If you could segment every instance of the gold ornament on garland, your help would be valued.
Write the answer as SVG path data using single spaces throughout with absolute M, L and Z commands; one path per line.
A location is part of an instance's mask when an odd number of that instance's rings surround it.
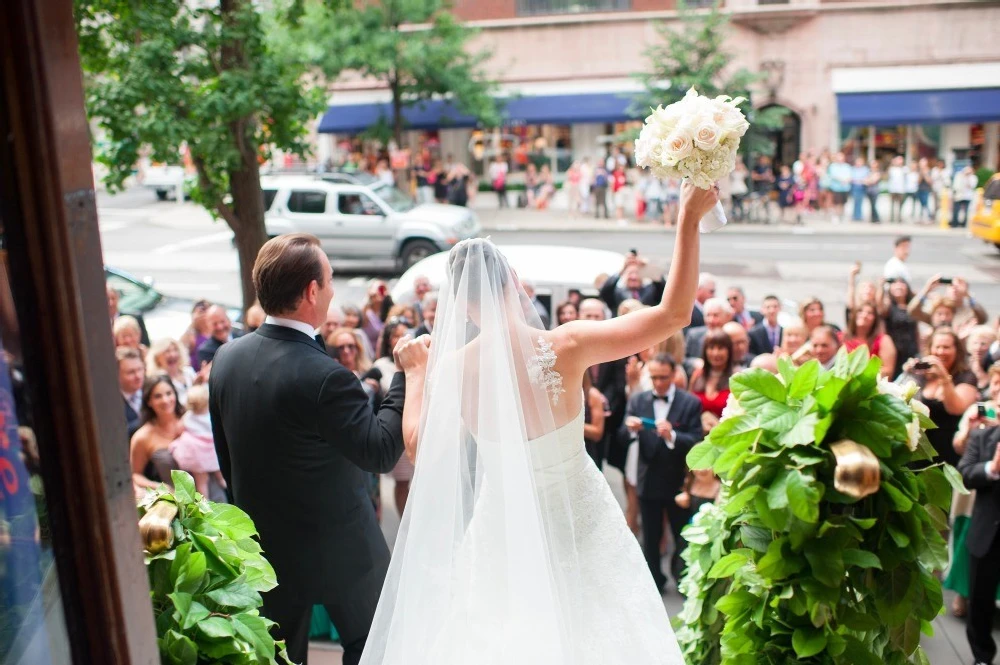
M 161 500 L 154 504 L 139 521 L 140 532 L 144 549 L 151 554 L 157 554 L 172 548 L 174 537 L 172 523 L 178 513 L 178 507 L 176 503 Z
M 834 485 L 836 490 L 858 500 L 880 491 L 881 473 L 878 459 L 869 448 L 849 439 L 844 439 L 829 446 L 836 457 L 836 465 L 834 475 Z

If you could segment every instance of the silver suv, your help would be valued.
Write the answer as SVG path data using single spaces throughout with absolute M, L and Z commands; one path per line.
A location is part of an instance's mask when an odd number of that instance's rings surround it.
M 341 265 L 357 262 L 365 267 L 382 266 L 404 271 L 425 257 L 449 249 L 461 240 L 479 235 L 481 228 L 478 218 L 472 210 L 459 206 L 436 204 L 418 204 L 396 187 L 382 183 L 369 185 L 332 182 L 315 176 L 276 176 L 261 178 L 266 213 L 265 220 L 268 235 L 272 237 L 286 233 L 303 232 L 318 236 L 327 254 Z

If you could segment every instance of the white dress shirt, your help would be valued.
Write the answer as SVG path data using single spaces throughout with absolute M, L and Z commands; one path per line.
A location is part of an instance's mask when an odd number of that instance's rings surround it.
M 676 393 L 676 386 L 671 384 L 665 396 L 660 396 L 653 392 L 653 409 L 655 422 L 668 420 L 668 414 Z M 668 449 L 673 449 L 676 441 L 676 433 L 672 428 L 670 438 L 663 440 Z M 631 438 L 634 440 L 638 438 L 638 433 L 632 433 Z
M 317 334 L 317 329 L 304 322 L 297 320 L 271 316 L 270 315 L 265 318 L 265 323 L 269 324 L 293 329 L 301 332 L 311 338 L 315 338 Z
M 140 390 L 130 394 L 122 392 L 122 396 L 129 405 L 137 414 L 140 413 L 142 404 L 142 391 Z

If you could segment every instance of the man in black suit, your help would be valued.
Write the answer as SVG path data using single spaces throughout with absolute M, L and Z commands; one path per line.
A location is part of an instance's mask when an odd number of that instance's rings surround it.
M 600 469 L 605 458 L 614 467 L 624 471 L 627 446 L 618 445 L 616 434 L 625 416 L 627 402 L 626 387 L 627 383 L 625 359 L 595 365 L 589 369 L 593 385 L 603 394 L 608 406 L 608 414 L 605 420 L 605 437 L 595 445 L 588 445 L 588 452 Z M 602 301 L 592 298 L 581 301 L 579 308 L 579 316 L 580 320 L 601 321 L 606 319 L 605 305 Z
M 745 330 L 749 330 L 762 321 L 764 317 L 761 312 L 751 310 L 746 308 L 745 293 L 741 287 L 730 287 L 727 291 L 727 300 L 729 305 L 733 311 L 733 320 L 743 326 Z
M 198 370 L 212 363 L 218 350 L 226 343 L 242 336 L 242 332 L 234 329 L 225 308 L 214 304 L 205 314 L 211 331 L 211 336 L 200 345 L 197 350 Z M 324 312 L 324 321 L 327 316 Z
M 754 354 L 750 353 L 750 346 L 748 333 L 742 325 L 735 321 L 729 321 L 723 326 L 723 330 L 729 337 L 732 343 L 732 359 L 734 371 L 741 371 L 749 368 L 754 358 Z
M 625 263 L 621 272 L 610 276 L 600 290 L 599 296 L 607 305 L 613 316 L 617 316 L 619 307 L 625 300 L 637 300 L 648 306 L 657 305 L 662 299 L 665 283 L 663 278 L 645 285 L 639 271 L 644 264 L 644 260 L 631 253 L 626 256 Z
M 119 311 L 119 306 L 120 294 L 110 283 L 106 283 L 106 289 L 111 323 L 113 329 L 115 321 L 121 316 L 126 315 L 133 317 L 139 325 L 140 331 L 140 343 L 148 347 L 150 345 L 150 341 L 149 337 L 142 314 L 136 312 L 132 313 L 124 312 Z
M 715 297 L 716 287 L 714 276 L 707 272 L 699 274 L 699 283 L 696 292 L 696 297 L 692 313 L 691 322 L 684 330 L 685 336 L 692 329 L 702 327 L 706 325 L 704 314 L 704 305 L 707 300 Z
M 699 359 L 702 354 L 704 338 L 709 332 L 722 331 L 724 324 L 732 320 L 732 311 L 727 302 L 720 298 L 710 298 L 703 305 L 704 318 L 705 326 L 688 329 L 685 333 L 686 340 L 685 344 L 686 348 L 685 354 L 688 359 Z
M 639 447 L 638 492 L 643 528 L 643 549 L 648 566 L 661 593 L 667 581 L 661 566 L 660 544 L 663 536 L 663 512 L 667 513 L 675 545 L 670 567 L 675 582 L 679 581 L 684 566 L 680 555 L 687 545 L 680 533 L 691 517 L 690 511 L 677 505 L 675 498 L 682 490 L 687 471 L 686 457 L 691 448 L 703 438 L 701 419 L 702 405 L 697 398 L 674 386 L 675 360 L 668 354 L 658 354 L 647 364 L 654 389 L 633 395 L 629 402 L 625 421 L 619 432 L 620 439 L 637 439 Z
M 435 292 L 430 292 L 425 294 L 420 302 L 421 308 L 422 323 L 417 328 L 414 332 L 414 337 L 420 337 L 423 335 L 430 335 L 433 330 L 434 323 L 436 319 L 436 312 L 438 304 L 438 294 Z
M 145 379 L 145 366 L 138 351 L 128 347 L 119 347 L 116 351 L 116 356 L 118 367 L 119 386 L 123 401 L 124 415 L 127 425 L 128 442 L 141 425 L 142 390 Z
M 755 355 L 759 355 L 773 352 L 780 347 L 783 340 L 783 329 L 778 322 L 778 317 L 781 311 L 781 304 L 777 296 L 769 295 L 762 301 L 762 310 L 763 320 L 749 331 L 750 343 L 750 352 Z
M 289 233 L 267 242 L 257 257 L 252 280 L 268 318 L 258 330 L 223 346 L 216 355 L 210 378 L 210 412 L 220 468 L 233 493 L 235 503 L 249 514 L 259 530 L 262 550 L 276 571 L 278 587 L 264 595 L 263 615 L 278 623 L 274 633 L 287 640 L 289 655 L 294 662 L 306 663 L 311 607 L 323 603 L 342 638 L 345 665 L 357 665 L 363 651 L 389 563 L 389 553 L 368 495 L 366 472 L 388 473 L 403 453 L 402 421 L 405 375 L 397 372 L 378 413 L 374 414 L 360 382 L 353 373 L 328 356 L 314 334 L 326 318 L 333 291 L 331 266 L 316 237 Z M 422 342 L 402 341 L 397 348 L 397 362 L 411 372 L 422 372 L 428 352 Z
M 966 540 L 969 556 L 970 569 L 967 635 L 976 665 L 992 665 L 997 649 L 991 633 L 997 592 L 1000 583 L 1000 519 L 1000 426 L 974 430 L 968 441 L 966 450 L 958 466 L 967 488 L 977 492 Z M 991 376 L 991 384 L 997 379 Z

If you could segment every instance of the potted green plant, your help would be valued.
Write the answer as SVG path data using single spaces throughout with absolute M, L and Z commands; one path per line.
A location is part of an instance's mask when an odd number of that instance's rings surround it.
M 184 471 L 172 471 L 173 492 L 165 486 L 148 493 L 139 504 L 140 526 L 146 550 L 145 558 L 157 631 L 159 649 L 163 663 L 173 665 L 198 665 L 210 663 L 230 663 L 236 665 L 275 665 L 289 663 L 283 642 L 276 642 L 268 631 L 275 624 L 258 614 L 262 603 L 261 594 L 274 588 L 277 584 L 274 570 L 263 556 L 254 524 L 247 514 L 235 506 L 210 502 L 196 492 L 193 479 Z
M 721 423 L 687 456 L 690 468 L 713 469 L 723 481 L 723 495 L 716 505 L 706 506 L 686 530 L 688 570 L 680 586 L 687 600 L 676 620 L 677 636 L 688 662 L 700 664 L 803 663 L 848 665 L 929 663 L 918 642 L 943 607 L 941 584 L 935 573 L 948 563 L 944 533 L 953 488 L 965 491 L 956 469 L 933 461 L 934 452 L 924 432 L 933 426 L 924 405 L 913 399 L 917 386 L 898 387 L 879 378 L 880 362 L 863 348 L 840 355 L 829 372 L 813 360 L 798 368 L 783 358 L 776 376 L 759 369 L 741 373 L 731 380 L 732 397 Z

